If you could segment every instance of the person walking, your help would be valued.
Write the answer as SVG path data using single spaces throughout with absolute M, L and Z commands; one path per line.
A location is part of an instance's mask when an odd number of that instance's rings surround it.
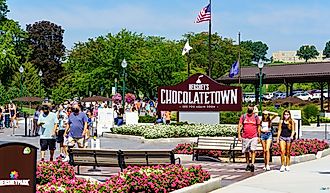
M 62 105 L 60 105 L 58 109 L 57 116 L 59 121 L 59 125 L 58 129 L 56 133 L 56 140 L 58 144 L 59 142 L 60 148 L 60 156 L 63 160 L 64 159 L 66 158 L 68 154 L 67 153 L 66 143 L 64 143 L 64 135 L 66 127 L 66 122 L 67 124 L 68 120 L 67 114 Z
M 270 171 L 269 161 L 270 159 L 270 147 L 272 143 L 273 138 L 272 133 L 272 121 L 279 115 L 276 113 L 270 112 L 265 110 L 262 114 L 261 127 L 259 127 L 260 129 L 259 133 L 261 133 L 260 137 L 263 149 L 264 162 L 265 166 L 263 169 L 266 171 Z
M 123 119 L 124 115 L 124 108 L 122 107 L 121 106 L 117 112 L 117 119 L 118 117 L 117 122 L 117 126 L 119 126 L 123 125 L 124 121 L 124 117 Z
M 55 135 L 57 128 L 58 120 L 56 114 L 52 112 L 50 112 L 50 104 L 46 103 L 47 104 L 43 104 L 42 108 L 43 112 L 39 117 L 37 123 L 40 128 L 39 133 L 40 137 L 41 157 L 41 161 L 45 161 L 45 151 L 49 150 L 50 152 L 50 161 L 53 161 L 54 156 L 54 152 L 56 148 L 56 142 Z
M 72 113 L 70 114 L 68 122 L 66 132 L 65 130 L 64 136 L 68 136 L 68 146 L 70 147 L 74 147 L 76 143 L 79 148 L 84 148 L 85 138 L 86 133 L 87 135 L 88 129 L 88 120 L 86 114 L 82 112 L 78 104 L 74 104 L 72 108 Z
M 39 131 L 39 127 L 37 123 L 38 123 L 38 121 L 40 114 L 40 109 L 39 105 L 38 105 L 35 110 L 33 118 L 33 125 L 32 136 L 38 136 Z
M 277 144 L 278 142 L 280 146 L 281 156 L 281 166 L 280 171 L 282 172 L 286 171 L 290 171 L 290 162 L 291 146 L 294 138 L 295 130 L 295 123 L 291 116 L 291 114 L 289 110 L 285 110 L 283 113 L 282 118 L 280 121 L 278 129 Z
M 17 126 L 16 121 L 17 123 L 16 114 L 17 116 L 16 106 L 11 102 L 9 109 L 10 113 L 11 123 L 11 128 L 17 128 Z
M 258 137 L 261 134 L 257 131 L 260 131 L 259 126 L 260 128 L 260 120 L 258 116 L 254 114 L 254 106 L 250 105 L 249 106 L 246 114 L 243 114 L 240 118 L 238 126 L 238 140 L 243 142 L 242 143 L 242 153 L 245 154 L 247 166 L 245 171 L 249 171 L 254 172 L 255 168 L 254 166 L 256 154 L 255 152 L 257 148 L 257 144 L 258 144 L 260 140 Z M 250 159 L 250 153 L 251 155 L 251 162 Z

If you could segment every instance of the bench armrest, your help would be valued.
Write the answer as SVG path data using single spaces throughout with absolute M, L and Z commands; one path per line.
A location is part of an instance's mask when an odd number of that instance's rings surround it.
M 175 158 L 175 161 L 178 160 L 178 163 L 181 164 L 181 160 L 179 156 L 178 158 Z

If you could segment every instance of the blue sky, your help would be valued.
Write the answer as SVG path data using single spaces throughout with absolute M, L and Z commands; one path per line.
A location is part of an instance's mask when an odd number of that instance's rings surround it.
M 65 45 L 69 49 L 78 41 L 86 41 L 90 38 L 110 33 L 116 33 L 123 28 L 148 35 L 157 35 L 172 39 L 180 39 L 184 33 L 206 31 L 208 28 L 207 23 L 197 24 L 193 23 L 200 9 L 208 4 L 208 0 L 8 0 L 8 5 L 10 10 L 9 17 L 19 22 L 24 29 L 26 24 L 42 20 L 47 20 L 59 24 L 65 29 L 64 40 Z M 237 39 L 237 33 L 241 30 L 242 40 L 261 40 L 269 45 L 269 53 L 279 50 L 297 50 L 302 44 L 314 44 L 319 51 L 324 49 L 325 42 L 330 40 L 330 10 L 330 1 L 326 0 L 232 0 L 212 0 L 213 32 L 218 32 L 221 36 Z

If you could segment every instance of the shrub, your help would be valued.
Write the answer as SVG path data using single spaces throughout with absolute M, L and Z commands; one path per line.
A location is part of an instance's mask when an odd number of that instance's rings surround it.
M 219 125 L 209 125 L 197 124 L 195 125 L 183 125 L 179 126 L 167 125 L 133 125 L 118 127 L 112 129 L 113 133 L 118 134 L 133 135 L 138 136 L 142 136 L 147 139 L 168 138 L 188 137 L 209 136 L 236 136 L 237 131 L 235 127 Z
M 303 109 L 303 113 L 306 118 L 309 119 L 313 117 L 316 117 L 319 113 L 318 107 L 314 104 L 310 104 L 306 106 Z
M 193 154 L 193 147 L 197 145 L 196 143 L 188 144 L 190 143 L 186 143 L 184 144 L 178 144 L 173 151 L 174 151 L 175 154 Z M 222 154 L 223 153 L 219 150 L 199 150 L 199 155 L 205 155 L 210 157 L 219 158 Z
M 298 139 L 300 140 L 295 140 L 292 144 L 291 156 L 296 156 L 308 154 L 315 154 L 319 151 L 323 151 L 325 149 L 329 148 L 329 144 L 327 142 L 316 139 Z M 174 152 L 177 154 L 193 154 L 193 146 L 197 145 L 195 143 L 191 144 L 184 143 L 186 144 L 179 144 L 175 147 Z M 217 151 L 207 151 L 203 152 L 200 152 L 201 155 L 207 155 L 213 157 L 219 157 L 225 152 Z M 282 153 L 280 153 L 280 148 L 278 143 L 274 143 L 272 147 L 273 155 L 274 156 L 278 156 Z M 258 151 L 257 153 L 257 157 L 263 157 L 263 153 Z
M 138 122 L 141 123 L 155 123 L 156 121 L 156 117 L 151 116 L 147 115 L 145 116 L 139 116 L 139 118 Z

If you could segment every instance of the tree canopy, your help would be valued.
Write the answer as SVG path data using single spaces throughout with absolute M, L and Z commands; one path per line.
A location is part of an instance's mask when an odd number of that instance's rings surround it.
M 326 45 L 323 51 L 323 55 L 327 58 L 330 58 L 330 42 L 329 40 L 326 44 Z
M 298 51 L 297 49 L 297 55 L 300 59 L 304 59 L 306 63 L 309 59 L 317 58 L 317 57 L 319 54 L 315 46 L 313 45 L 304 45 L 300 47 Z
M 252 61 L 258 62 L 260 59 L 265 60 L 269 60 L 266 57 L 268 49 L 268 45 L 260 41 L 254 42 L 250 40 L 247 41 L 242 41 L 241 44 L 242 47 L 252 52 L 253 56 L 252 57 Z

